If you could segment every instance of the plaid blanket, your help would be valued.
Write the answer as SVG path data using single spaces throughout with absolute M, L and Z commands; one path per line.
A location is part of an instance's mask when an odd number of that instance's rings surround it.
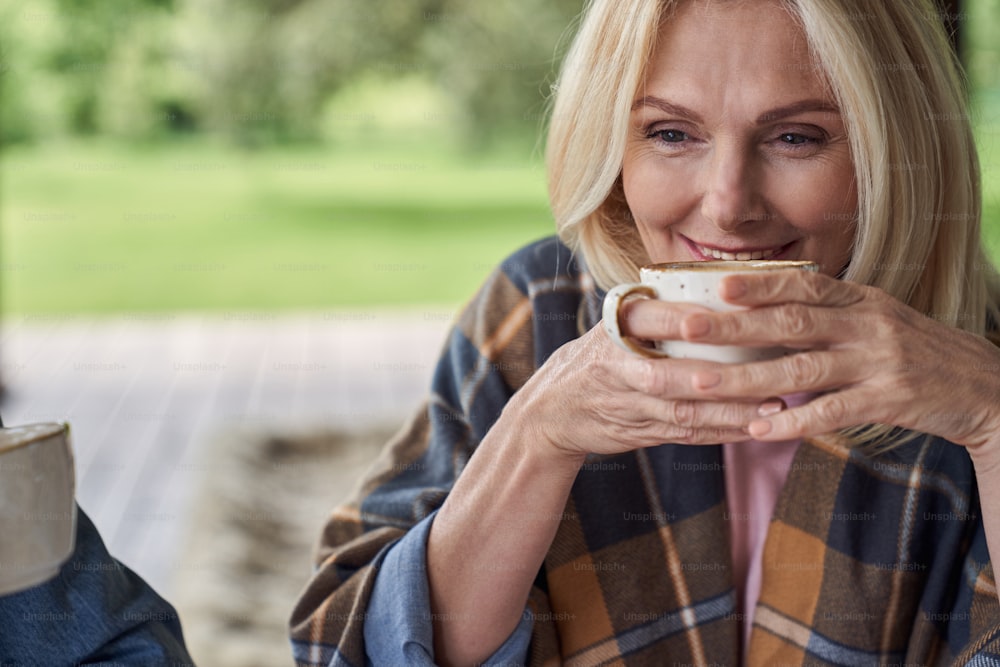
M 829 436 L 802 441 L 776 505 L 764 548 L 762 581 L 747 658 L 749 665 L 933 665 L 1000 664 L 1000 607 L 985 538 L 973 467 L 965 449 L 933 437 L 920 438 L 887 454 L 869 457 Z M 529 660 L 530 665 L 739 665 L 742 620 L 732 583 L 722 447 L 667 445 L 614 457 L 591 457 L 579 473 L 555 538 L 527 602 L 534 619 Z M 510 397 L 557 348 L 597 324 L 602 297 L 579 259 L 553 237 L 515 253 L 494 272 L 458 320 L 439 362 L 428 402 L 388 446 L 352 501 L 334 510 L 322 534 L 316 570 L 292 614 L 291 640 L 299 665 L 327 664 L 335 654 L 340 664 L 365 665 L 363 628 L 367 601 L 385 549 L 439 505 Z

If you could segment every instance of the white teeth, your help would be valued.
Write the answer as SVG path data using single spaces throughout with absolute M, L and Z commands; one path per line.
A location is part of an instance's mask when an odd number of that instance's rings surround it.
M 730 261 L 742 261 L 765 260 L 771 258 L 779 252 L 782 248 L 761 251 L 732 253 L 725 252 L 701 246 L 697 246 L 699 251 L 704 255 L 716 259 Z

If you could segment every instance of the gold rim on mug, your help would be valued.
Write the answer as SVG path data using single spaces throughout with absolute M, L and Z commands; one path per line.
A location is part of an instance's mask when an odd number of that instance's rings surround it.
M 815 271 L 819 269 L 816 262 L 805 260 L 709 260 L 707 261 L 677 262 L 652 264 L 641 267 L 641 270 L 656 271 L 683 271 L 687 270 L 702 271 L 731 271 L 740 272 L 748 269 L 757 270 L 780 270 L 797 268 Z
M 69 423 L 47 422 L 34 424 L 13 426 L 0 429 L 0 453 L 4 453 L 22 448 L 61 433 L 69 434 Z M 24 439 L 19 440 L 19 436 Z

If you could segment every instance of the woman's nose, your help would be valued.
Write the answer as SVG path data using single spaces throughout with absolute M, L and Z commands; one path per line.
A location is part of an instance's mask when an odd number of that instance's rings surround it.
M 711 158 L 705 168 L 704 189 L 701 210 L 703 216 L 722 230 L 728 232 L 733 231 L 746 222 L 762 220 L 768 218 L 759 189 L 758 179 L 751 156 L 747 155 L 745 150 L 734 146 L 720 146 L 714 151 Z

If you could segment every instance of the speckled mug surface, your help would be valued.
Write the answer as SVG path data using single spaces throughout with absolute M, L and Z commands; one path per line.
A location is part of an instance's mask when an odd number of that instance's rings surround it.
M 61 423 L 46 423 L 0 429 L 0 596 L 16 592 L 39 584 L 57 575 L 59 568 L 74 551 L 76 517 L 74 460 L 69 441 L 69 426 Z
M 818 265 L 812 261 L 720 260 L 710 261 L 654 264 L 640 269 L 640 283 L 618 285 L 608 292 L 604 304 L 604 327 L 613 340 L 625 349 L 644 356 L 707 360 L 725 363 L 743 363 L 777 358 L 790 352 L 784 347 L 749 347 L 702 344 L 676 340 L 658 341 L 653 348 L 644 347 L 627 338 L 621 336 L 618 317 L 621 305 L 626 299 L 637 297 L 654 298 L 669 302 L 694 303 L 716 311 L 731 311 L 744 309 L 723 301 L 718 293 L 720 283 L 727 276 L 743 273 L 794 269 L 812 271 L 818 271 Z

